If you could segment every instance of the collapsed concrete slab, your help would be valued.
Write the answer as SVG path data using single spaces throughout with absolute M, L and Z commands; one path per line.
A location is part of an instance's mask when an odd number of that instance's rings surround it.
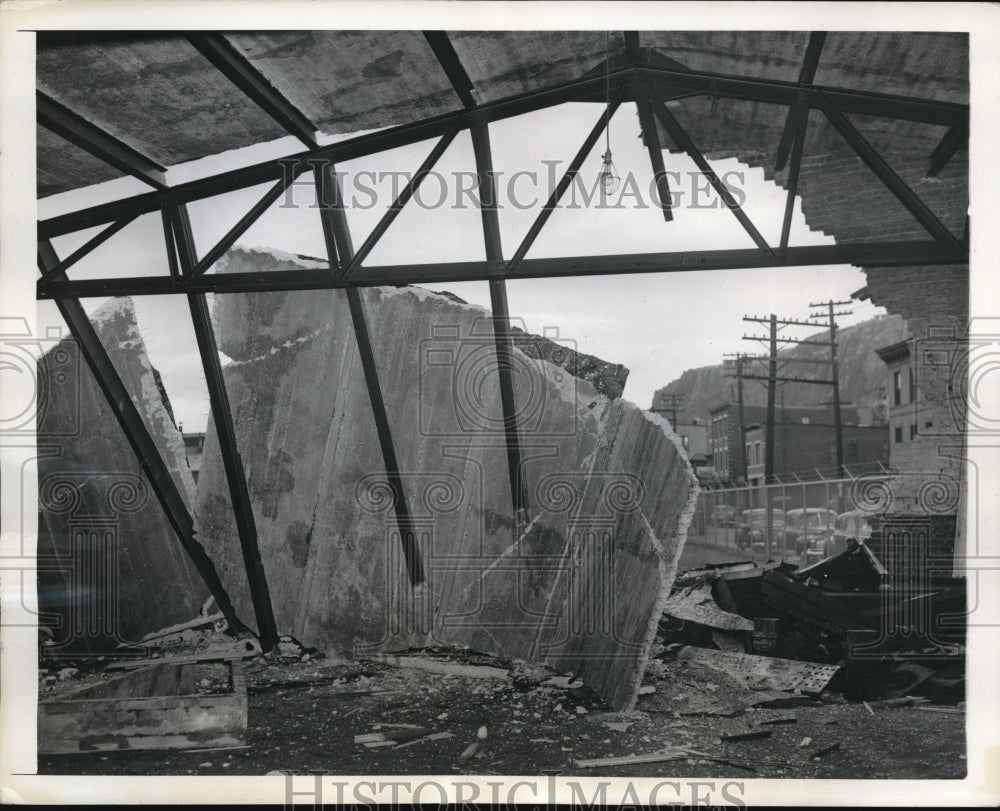
M 195 617 L 210 594 L 187 557 L 164 514 L 135 455 L 74 341 L 67 337 L 38 360 L 39 401 L 37 419 L 39 502 L 38 573 L 39 626 L 51 632 L 49 652 L 105 652 L 121 643 L 138 641 L 148 633 Z M 182 436 L 176 427 L 156 370 L 150 365 L 130 298 L 115 298 L 92 315 L 93 325 L 141 415 L 189 509 L 193 508 L 195 487 L 186 462 Z
M 697 498 L 696 482 L 679 439 L 666 421 L 618 398 L 626 370 L 576 352 L 571 342 L 518 334 L 511 361 L 529 522 L 524 528 L 514 522 L 491 318 L 486 310 L 418 287 L 364 289 L 362 296 L 408 505 L 415 524 L 426 582 L 414 589 L 409 582 L 345 292 L 336 290 L 216 296 L 214 312 L 219 348 L 231 358 L 225 376 L 279 630 L 305 643 L 349 656 L 428 644 L 464 645 L 504 657 L 542 661 L 580 676 L 616 709 L 632 706 Z M 214 426 L 210 423 L 198 485 L 199 533 L 242 617 L 253 616 Z M 220 262 L 216 272 L 315 266 L 310 260 L 269 251 L 234 250 Z

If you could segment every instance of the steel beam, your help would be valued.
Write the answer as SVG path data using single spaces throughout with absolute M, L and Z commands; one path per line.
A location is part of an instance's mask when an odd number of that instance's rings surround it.
M 639 35 L 637 31 L 623 31 L 626 53 L 629 60 L 634 63 L 638 63 L 641 58 Z
M 180 274 L 173 233 L 173 228 L 170 209 L 165 203 L 161 207 L 161 216 L 163 232 L 165 240 L 165 247 L 167 256 L 169 273 L 172 280 L 179 281 Z
M 611 103 L 607 110 L 602 110 L 599 118 L 570 163 L 562 177 L 516 250 L 509 266 L 511 270 L 519 265 L 563 196 L 607 126 L 607 123 L 621 105 L 620 93 Z
M 118 221 L 113 223 L 92 238 L 79 248 L 64 259 L 58 262 L 39 277 L 40 281 L 48 281 L 62 275 L 71 267 L 113 236 L 126 227 L 145 212 L 142 207 L 138 207 Z
M 814 108 L 822 108 L 825 99 L 842 112 L 949 126 L 968 125 L 969 106 L 919 98 L 747 77 L 741 77 L 697 71 L 685 71 L 645 63 L 638 70 L 639 81 L 655 86 L 678 88 L 723 97 L 787 105 L 804 103 Z
M 932 152 L 929 158 L 926 177 L 936 177 L 957 151 L 967 144 L 969 135 L 968 129 L 964 127 L 950 127 L 942 139 Z
M 662 147 L 660 143 L 653 110 L 653 97 L 648 87 L 643 86 L 636 101 L 644 140 L 647 148 L 656 183 L 657 194 L 665 222 L 673 221 L 669 185 L 663 158 Z
M 419 187 L 459 132 L 461 119 L 457 119 L 453 125 L 434 146 L 430 153 L 371 232 L 366 240 L 349 261 L 343 271 L 343 276 L 348 279 L 356 272 L 406 204 L 413 196 Z
M 510 492 L 515 525 L 515 538 L 520 536 L 529 521 L 527 489 L 521 475 L 522 458 L 518 424 L 517 407 L 514 394 L 511 359 L 513 352 L 505 281 L 501 278 L 490 278 L 489 283 L 498 377 L 506 445 Z M 471 131 L 480 191 L 480 207 L 483 229 L 486 260 L 499 268 L 503 262 L 491 147 L 487 125 L 476 125 Z
M 956 251 L 963 251 L 963 246 L 919 197 L 906 183 L 832 102 L 826 101 L 821 110 L 863 161 L 927 231 L 936 239 Z
M 773 257 L 773 251 L 726 186 L 719 178 L 688 134 L 662 101 L 652 103 L 653 110 L 676 145 L 689 155 L 726 205 L 760 249 Z
M 314 180 L 316 188 L 316 198 L 319 209 L 329 263 L 336 276 L 341 276 L 342 272 L 349 262 L 353 254 L 352 242 L 346 216 L 339 180 L 328 163 L 314 165 Z
M 347 296 L 358 350 L 389 487 L 393 494 L 393 505 L 409 578 L 413 587 L 425 582 L 425 574 L 416 537 L 416 529 L 409 510 L 388 416 L 366 319 L 361 292 L 355 287 L 347 287 Z M 330 265 L 347 268 L 354 257 L 353 244 L 339 191 L 335 193 L 332 202 L 327 195 L 338 188 L 338 181 L 331 165 L 327 163 L 316 167 L 317 201 L 319 205 Z M 332 274 L 328 271 L 322 271 L 328 280 L 346 281 L 344 274 Z
M 36 116 L 39 124 L 108 164 L 160 190 L 166 188 L 165 168 L 147 156 L 106 132 L 83 117 L 72 111 L 40 91 L 36 91 Z
M 310 120 L 281 93 L 221 34 L 207 33 L 194 33 L 186 36 L 189 42 L 248 97 L 290 134 L 296 137 L 311 149 L 318 147 L 315 135 L 317 129 Z
M 741 249 L 530 259 L 523 260 L 514 270 L 501 270 L 499 277 L 510 279 L 701 271 L 769 267 L 797 267 L 842 264 L 870 267 L 909 265 L 966 265 L 970 259 L 966 250 L 954 251 L 934 240 L 831 245 L 791 246 L 782 256 L 772 257 L 757 248 Z M 485 261 L 371 267 L 349 279 L 331 273 L 329 269 L 272 271 L 213 274 L 187 279 L 145 276 L 38 283 L 38 299 L 119 295 L 156 295 L 201 292 L 235 293 L 314 289 L 332 289 L 388 285 L 437 284 L 460 281 L 487 281 L 498 276 L 495 263 Z
M 246 627 L 237 617 L 230 599 L 211 560 L 197 539 L 191 514 L 164 461 L 157 446 L 89 318 L 78 300 L 67 299 L 56 302 L 64 319 L 125 437 L 139 461 L 140 466 L 180 543 L 196 568 L 227 622 L 231 633 L 238 633 Z M 54 268 L 59 259 L 48 240 L 39 240 L 39 265 L 43 272 Z
M 573 101 L 605 101 L 605 79 L 604 75 L 576 80 L 480 105 L 468 110 L 460 110 L 389 128 L 283 158 L 236 169 L 171 187 L 170 198 L 173 203 L 189 202 L 268 182 L 277 182 L 283 175 L 283 163 L 321 158 L 334 163 L 347 161 L 446 135 L 460 118 L 466 127 L 476 123 L 488 123 Z M 144 198 L 156 198 L 158 205 L 159 195 L 154 192 L 94 206 L 47 219 L 39 223 L 39 234 L 45 239 L 118 219 L 124 211 Z M 634 69 L 629 67 L 611 73 L 610 79 L 611 87 L 616 90 L 634 79 Z
M 798 80 L 799 84 L 812 84 L 826 38 L 828 33 L 820 31 L 811 33 Z M 775 171 L 781 171 L 784 167 L 791 149 L 793 139 L 797 133 L 797 128 L 802 120 L 795 114 L 804 106 L 798 103 L 790 109 L 787 116 L 785 126 L 778 147 L 775 163 Z
M 471 92 L 474 86 L 459 58 L 446 32 L 442 31 L 424 31 L 424 36 L 446 74 L 458 98 L 466 108 L 472 108 L 476 104 Z
M 787 125 L 794 133 L 793 137 L 792 160 L 788 177 L 786 203 L 783 219 L 779 246 L 779 250 L 783 252 L 787 250 L 789 241 L 791 224 L 797 191 L 809 111 L 807 107 L 793 108 Z
M 605 77 L 595 75 L 433 117 L 361 136 L 291 156 L 285 160 L 304 160 L 321 157 L 337 163 L 444 135 L 459 116 L 465 116 L 466 125 L 492 122 L 572 101 L 588 100 L 603 103 L 605 99 Z M 638 68 L 628 66 L 611 72 L 609 79 L 614 90 L 629 85 L 637 79 L 653 86 L 655 96 L 657 87 L 677 88 L 683 91 L 791 105 L 803 100 L 812 107 L 821 106 L 818 88 L 791 83 L 668 68 L 647 63 Z M 953 126 L 968 126 L 969 106 L 883 94 L 824 88 L 827 99 L 844 112 L 857 113 Z M 275 182 L 282 177 L 282 162 L 273 160 L 178 185 L 171 190 L 174 202 L 188 202 L 268 182 Z M 48 238 L 119 219 L 142 195 L 91 207 L 43 220 L 39 225 L 41 238 Z
M 196 276 L 203 274 L 230 249 L 235 242 L 259 219 L 308 167 L 306 163 L 286 164 L 286 172 L 282 179 L 277 182 L 190 270 L 190 274 Z
M 239 452 L 234 423 L 205 293 L 189 293 L 188 298 L 191 315 L 211 404 L 211 408 L 228 485 L 261 647 L 266 653 L 278 645 L 278 633 L 265 572 L 259 550 L 257 530 L 243 464 Z M 190 277 L 197 260 L 195 245 L 186 208 L 182 204 L 171 212 L 172 228 L 183 277 Z

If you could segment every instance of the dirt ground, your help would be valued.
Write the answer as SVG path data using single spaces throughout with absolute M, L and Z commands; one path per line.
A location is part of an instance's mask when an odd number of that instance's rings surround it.
M 118 751 L 39 757 L 40 774 L 127 775 L 262 775 L 277 771 L 304 774 L 312 770 L 359 775 L 428 774 L 654 776 L 738 778 L 961 778 L 965 775 L 964 715 L 873 705 L 871 714 L 862 703 L 850 703 L 834 693 L 784 699 L 778 707 L 741 709 L 730 717 L 685 713 L 684 701 L 660 701 L 664 684 L 647 675 L 654 692 L 640 696 L 636 711 L 624 715 L 612 713 L 587 691 L 554 685 L 520 686 L 510 679 L 466 678 L 399 668 L 380 663 L 335 663 L 324 660 L 280 661 L 259 658 L 248 661 L 249 743 L 245 748 L 208 751 Z M 649 753 L 675 745 L 712 757 L 724 756 L 720 737 L 752 730 L 770 730 L 768 738 L 728 743 L 727 757 L 739 766 L 693 757 L 665 762 L 582 768 L 575 760 Z M 371 748 L 353 740 L 358 735 L 416 728 L 452 736 Z M 476 741 L 481 745 L 475 754 L 462 760 L 462 753 Z M 769 719 L 795 717 L 795 723 L 767 725 Z M 840 747 L 815 761 L 813 754 L 835 744 Z

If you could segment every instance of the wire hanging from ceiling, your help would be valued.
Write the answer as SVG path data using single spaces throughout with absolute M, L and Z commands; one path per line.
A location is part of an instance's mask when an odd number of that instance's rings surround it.
M 611 109 L 610 88 L 610 75 L 611 57 L 610 32 L 606 32 L 606 98 L 605 121 L 606 148 L 603 158 L 603 163 L 598 179 L 602 194 L 606 196 L 614 193 L 620 185 L 620 178 L 612 159 L 612 153 L 610 147 L 610 113 Z

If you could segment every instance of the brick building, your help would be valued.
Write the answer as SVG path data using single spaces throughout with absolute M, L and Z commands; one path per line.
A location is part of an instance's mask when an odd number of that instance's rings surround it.
M 934 409 L 924 402 L 916 385 L 915 372 L 911 354 L 912 337 L 905 340 L 875 351 L 887 366 L 888 376 L 886 390 L 888 420 L 890 428 L 890 439 L 893 450 L 904 443 L 913 443 L 921 431 L 925 433 L 934 428 Z M 893 454 L 898 457 L 902 450 Z
M 726 402 L 710 410 L 708 443 L 710 459 L 719 481 L 737 483 L 744 479 L 742 449 L 746 450 L 744 444 L 747 440 L 744 435 L 751 425 L 764 425 L 767 417 L 767 407 L 746 405 L 743 409 L 744 431 L 741 431 L 738 403 Z M 826 426 L 815 433 L 818 437 L 824 430 L 831 438 L 833 430 L 832 405 L 817 408 L 789 407 L 775 407 L 776 425 L 803 425 Z M 857 426 L 859 422 L 858 408 L 842 404 L 841 412 L 843 426 Z M 749 473 L 755 445 L 751 443 L 746 462 Z M 763 435 L 758 441 L 763 453 Z M 761 465 L 764 457 L 760 455 Z M 827 463 L 821 467 L 830 467 Z
M 836 445 L 834 437 L 834 426 L 829 422 L 805 422 L 780 419 L 775 424 L 774 474 L 778 477 L 793 473 L 804 479 L 818 476 L 818 472 L 827 477 L 836 475 Z M 889 443 L 888 429 L 884 426 L 843 425 L 843 464 L 854 474 L 878 471 L 880 463 L 888 463 Z M 748 481 L 751 486 L 763 484 L 765 479 L 766 428 L 763 423 L 747 426 L 745 447 L 748 463 Z

